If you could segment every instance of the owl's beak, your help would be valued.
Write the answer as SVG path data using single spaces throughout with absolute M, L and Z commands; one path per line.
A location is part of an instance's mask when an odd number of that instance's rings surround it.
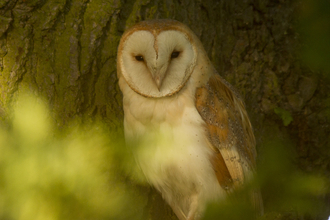
M 159 92 L 162 84 L 162 82 L 163 80 L 159 74 L 155 74 L 153 78 L 154 81 L 158 89 Z
M 155 83 L 158 89 L 158 91 L 160 91 L 163 81 L 164 80 L 167 68 L 167 65 L 162 65 L 162 66 L 154 68 L 152 72 L 152 76 L 153 80 Z

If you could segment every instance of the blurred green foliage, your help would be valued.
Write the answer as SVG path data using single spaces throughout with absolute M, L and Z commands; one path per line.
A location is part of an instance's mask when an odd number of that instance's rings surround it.
M 320 174 L 308 174 L 301 171 L 294 165 L 295 155 L 292 144 L 288 140 L 281 141 L 270 136 L 268 140 L 264 143 L 267 148 L 264 153 L 264 157 L 263 166 L 261 166 L 258 172 L 264 200 L 266 212 L 294 212 L 302 215 L 306 214 L 314 216 L 318 215 L 320 211 L 324 208 L 322 203 L 317 198 L 328 191 L 327 181 L 326 181 L 325 177 Z
M 257 219 L 264 220 L 271 220 L 302 219 L 302 216 L 311 216 L 311 219 L 319 219 L 327 215 L 324 211 L 326 206 L 321 202 L 320 197 L 329 191 L 329 187 L 328 182 L 325 177 L 319 174 L 307 174 L 299 170 L 294 164 L 294 151 L 291 149 L 292 145 L 269 136 L 264 149 L 262 166 L 259 167 L 258 174 L 252 182 L 231 195 L 230 194 L 228 199 L 210 205 L 203 220 L 215 220 L 221 218 L 223 219 L 238 220 L 244 219 L 249 220 Z M 263 217 L 255 213 L 253 208 L 246 198 L 248 198 L 251 191 L 261 189 L 265 208 Z
M 140 182 L 144 181 L 129 152 L 125 148 L 121 132 L 111 131 L 103 123 L 84 123 L 73 121 L 66 127 L 59 128 L 55 126 L 55 121 L 42 100 L 30 95 L 23 95 L 18 98 L 7 123 L 0 126 L 0 219 L 26 220 L 35 219 L 65 219 L 148 219 L 143 211 L 147 204 L 145 194 L 138 191 L 132 181 Z M 258 171 L 258 176 L 250 183 L 230 195 L 227 199 L 209 205 L 203 219 L 207 220 L 220 219 L 255 219 L 256 214 L 248 201 L 251 191 L 262 191 L 265 207 L 265 215 L 257 219 L 289 219 L 283 213 L 318 215 L 323 206 L 317 198 L 328 191 L 327 181 L 320 175 L 310 175 L 299 171 L 293 164 L 294 154 L 291 150 L 291 145 L 269 137 L 263 156 L 263 165 Z M 129 181 L 125 176 L 129 176 Z
M 100 123 L 87 123 L 83 125 L 77 122 L 73 122 L 66 128 L 56 128 L 54 121 L 43 101 L 30 95 L 23 95 L 18 98 L 8 123 L 0 125 L 0 219 L 26 220 L 35 219 L 45 220 L 68 219 L 136 219 L 141 211 L 143 202 L 138 200 L 142 197 L 132 195 L 136 194 L 132 188 L 128 186 L 123 177 L 119 174 L 120 164 L 125 162 L 125 147 L 119 132 L 110 132 Z

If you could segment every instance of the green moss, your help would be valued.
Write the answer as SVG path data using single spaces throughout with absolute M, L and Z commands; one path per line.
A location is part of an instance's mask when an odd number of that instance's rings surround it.
M 11 0 L 0 0 L 0 8 L 4 7 L 8 2 L 9 1 Z
M 23 27 L 17 19 L 13 21 L 12 26 L 12 30 L 7 33 L 6 44 L 6 53 L 2 60 L 3 69 L 1 70 L 0 79 L 1 96 L 0 97 L 4 109 L 8 109 L 13 95 L 17 90 L 17 87 L 20 81 L 21 82 L 23 77 L 27 70 L 26 68 L 26 64 L 28 60 L 28 54 L 31 48 L 31 43 L 30 39 L 32 33 L 30 24 Z
M 119 19 L 117 14 L 114 14 L 111 19 L 110 28 L 110 30 L 108 30 L 106 38 L 104 41 L 103 47 L 102 50 L 102 66 L 109 58 L 113 61 L 114 59 L 117 55 L 117 47 L 118 47 L 121 36 L 120 32 L 119 34 L 118 31 L 118 25 Z M 115 66 L 115 62 L 114 62 L 111 64 Z
M 105 37 L 103 47 L 106 49 L 102 51 L 102 55 L 105 55 L 105 59 L 107 59 L 111 56 L 115 56 L 117 50 L 117 46 L 120 38 L 116 33 L 117 17 L 116 9 L 117 11 L 121 6 L 119 1 L 111 1 L 107 2 L 91 1 L 87 6 L 86 11 L 84 15 L 84 29 L 82 30 L 81 43 L 81 68 L 83 71 L 87 64 L 89 64 L 96 52 L 96 45 L 97 41 L 100 41 L 102 37 Z M 107 26 L 110 21 L 110 31 L 106 30 Z M 108 37 L 106 34 L 108 31 Z
M 146 19 L 153 19 L 154 18 L 156 13 L 157 13 L 158 9 L 157 5 L 153 5 L 155 6 L 151 6 L 149 9 L 147 14 L 146 15 Z
M 133 9 L 128 18 L 126 21 L 126 27 L 130 27 L 134 25 L 137 21 L 141 21 L 141 15 L 140 10 L 141 12 L 141 7 L 149 3 L 151 1 L 149 0 L 136 0 L 134 4 Z
M 34 7 L 38 5 L 43 3 L 45 1 L 43 0 L 27 0 L 29 1 L 24 1 L 26 5 L 30 7 Z
M 174 5 L 172 1 L 169 3 L 164 1 L 162 4 L 162 6 L 163 16 L 167 18 L 171 18 L 174 13 L 175 13 L 175 10 Z M 170 10 L 167 6 L 167 3 L 173 7 Z

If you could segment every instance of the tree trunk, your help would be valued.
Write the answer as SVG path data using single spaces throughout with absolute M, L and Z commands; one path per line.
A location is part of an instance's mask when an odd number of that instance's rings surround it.
M 176 1 L 136 0 L 121 1 L 117 0 L 0 0 L 0 116 L 4 120 L 18 94 L 26 89 L 47 99 L 60 127 L 69 120 L 77 117 L 100 118 L 108 123 L 112 128 L 120 129 L 121 125 L 117 123 L 118 117 L 121 122 L 123 118 L 122 103 L 122 96 L 117 83 L 116 70 L 116 57 L 118 43 L 124 30 L 140 20 L 156 18 L 172 18 L 187 24 L 201 40 L 212 62 L 220 74 L 238 89 L 245 100 L 258 142 L 259 164 L 264 165 L 263 154 L 267 149 L 266 143 L 270 135 L 293 142 L 296 165 L 303 171 L 313 173 L 324 173 L 329 177 L 330 166 L 329 141 L 330 128 L 329 80 L 300 62 L 296 55 L 301 43 L 294 25 L 296 20 L 294 12 L 297 8 L 298 2 L 265 0 L 200 1 L 180 0 Z M 146 187 L 148 198 L 145 215 L 149 219 L 177 219 L 158 194 Z M 321 196 L 319 200 L 325 200 L 330 197 Z M 266 209 L 268 201 L 266 197 L 265 202 Z

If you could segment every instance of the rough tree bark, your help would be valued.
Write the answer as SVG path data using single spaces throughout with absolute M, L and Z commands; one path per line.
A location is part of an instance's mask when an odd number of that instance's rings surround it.
M 60 126 L 65 125 L 68 120 L 77 117 L 100 117 L 111 126 L 118 128 L 114 118 L 123 119 L 122 97 L 117 84 L 116 71 L 116 50 L 120 37 L 126 28 L 141 20 L 155 18 L 172 18 L 187 24 L 201 39 L 209 56 L 219 73 L 238 89 L 245 100 L 256 134 L 261 165 L 262 162 L 263 143 L 270 133 L 280 137 L 290 137 L 295 147 L 297 165 L 306 172 L 322 172 L 329 176 L 330 167 L 329 152 L 330 117 L 329 111 L 330 107 L 328 98 L 329 80 L 300 63 L 296 55 L 296 50 L 300 45 L 298 34 L 294 28 L 294 13 L 297 8 L 298 2 L 275 0 L 235 0 L 229 1 L 149 0 L 0 0 L 0 117 L 6 119 L 5 113 L 10 110 L 12 101 L 25 87 L 39 95 L 46 97 L 54 113 L 58 116 L 57 121 Z M 146 214 L 152 219 L 175 219 L 169 208 L 162 202 L 161 197 L 150 190 Z M 289 114 L 286 127 L 280 116 L 283 111 Z

